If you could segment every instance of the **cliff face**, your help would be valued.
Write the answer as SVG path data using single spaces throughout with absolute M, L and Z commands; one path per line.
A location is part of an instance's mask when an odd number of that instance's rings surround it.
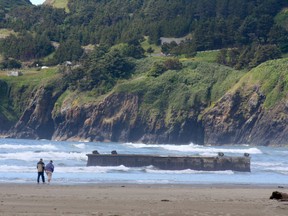
M 276 145 L 288 143 L 288 119 L 287 70 L 288 63 L 286 59 L 267 62 L 250 71 L 227 93 L 217 102 L 203 114 L 202 122 L 205 132 L 205 143 L 215 144 L 232 143 L 264 145 Z
M 11 122 L 10 124 L 9 121 L 6 117 L 1 114 L 0 115 L 0 132 L 3 132 L 9 129 L 9 126 L 11 126 Z M 8 125 L 7 123 L 8 121 Z
M 189 143 L 193 142 L 199 144 L 230 144 L 234 143 L 243 144 L 269 145 L 272 144 L 287 144 L 288 136 L 288 97 L 272 109 L 266 109 L 262 107 L 266 97 L 256 87 L 245 92 L 237 91 L 232 93 L 228 93 L 216 103 L 214 107 L 210 109 L 203 114 L 202 121 L 198 121 L 196 115 L 191 114 L 184 122 L 178 123 L 171 123 L 167 125 L 162 117 L 157 118 L 152 118 L 139 110 L 140 102 L 138 95 L 121 93 L 108 96 L 101 103 L 73 107 L 68 104 L 62 107 L 61 111 L 57 115 L 52 116 L 54 105 L 61 92 L 55 93 L 51 90 L 42 87 L 35 92 L 30 104 L 16 125 L 10 132 L 10 137 L 24 138 L 64 140 L 78 140 L 101 141 L 126 142 L 161 143 Z M 175 116 L 180 114 L 175 112 Z
M 11 110 L 10 103 L 8 96 L 9 92 L 9 87 L 7 83 L 1 80 L 0 81 L 0 121 L 0 133 L 6 132 L 11 127 L 12 127 L 14 122 L 12 121 L 14 120 L 12 116 L 14 114 Z
M 120 88 L 110 92 L 105 98 L 85 98 L 86 92 L 72 92 L 67 90 L 61 79 L 56 79 L 59 83 L 41 85 L 29 95 L 30 99 L 27 107 L 15 125 L 8 133 L 9 137 L 39 139 L 72 140 L 106 141 L 119 142 L 165 143 L 182 144 L 194 143 L 219 145 L 226 144 L 284 145 L 288 143 L 288 126 L 287 61 L 283 59 L 266 63 L 248 72 L 228 91 L 221 98 L 214 102 L 208 103 L 202 99 L 195 97 L 196 102 L 189 106 L 177 106 L 183 98 L 187 100 L 190 93 L 194 94 L 196 88 L 188 92 L 176 94 L 172 89 L 189 88 L 183 84 L 178 85 L 176 78 L 180 72 L 167 76 L 171 82 L 171 76 L 174 81 L 169 91 L 165 91 L 167 85 L 163 76 L 158 79 L 144 79 L 138 85 L 142 86 L 143 91 L 132 91 L 128 88 Z M 164 85 L 157 85 L 156 90 L 148 99 L 145 93 L 149 87 L 145 86 L 146 81 L 150 83 L 154 80 L 158 84 L 161 80 Z M 3 104 L 6 110 L 10 107 L 2 102 L 0 117 L 0 129 L 4 130 L 4 122 L 8 119 L 3 114 Z M 150 103 L 155 103 L 166 94 L 170 94 L 161 101 L 161 106 L 150 106 Z M 3 102 L 8 97 L 2 93 L 0 98 Z M 7 90 L 7 85 L 2 85 L 2 92 Z M 208 89 L 220 87 L 215 84 Z M 171 104 L 169 100 L 175 100 Z M 229 70 L 227 74 L 233 73 Z
M 140 101 L 137 95 L 123 93 L 113 94 L 106 98 L 101 103 L 94 105 L 90 105 L 74 108 L 65 108 L 55 117 L 56 129 L 52 139 L 63 140 L 83 139 L 95 141 L 132 142 L 157 143 L 177 143 L 202 142 L 201 137 L 203 137 L 201 127 L 197 121 L 197 116 L 188 119 L 180 124 L 172 124 L 166 125 L 163 118 L 152 118 L 139 110 L 140 105 Z
M 277 144 L 287 144 L 288 138 L 288 107 L 287 98 L 282 101 L 272 109 L 267 109 L 262 106 L 265 100 L 265 95 L 261 94 L 255 87 L 255 90 L 246 95 L 238 91 L 232 93 L 228 93 L 212 108 L 203 116 L 203 126 L 205 129 L 205 143 L 214 144 L 231 143 L 264 145 Z
M 21 138 L 38 139 L 69 140 L 109 141 L 118 142 L 168 143 L 188 143 L 192 142 L 199 143 L 203 143 L 203 134 L 201 126 L 197 121 L 197 116 L 193 116 L 185 120 L 185 122 L 166 125 L 162 117 L 152 118 L 139 110 L 139 98 L 137 95 L 121 93 L 117 94 L 112 94 L 99 103 L 73 107 L 69 102 L 61 106 L 61 111 L 54 115 L 55 103 L 63 91 L 55 92 L 53 89 L 42 87 L 31 94 L 32 98 L 29 105 L 15 126 L 8 133 L 9 137 Z
M 51 139 L 52 134 L 53 134 L 55 129 L 54 125 L 54 121 L 52 118 L 52 112 L 55 103 L 59 96 L 63 93 L 63 89 L 57 90 L 52 87 L 46 86 L 46 87 L 42 86 L 31 93 L 30 98 L 31 96 L 30 102 L 17 123 L 12 127 L 8 133 L 9 137 L 21 138 L 38 139 Z

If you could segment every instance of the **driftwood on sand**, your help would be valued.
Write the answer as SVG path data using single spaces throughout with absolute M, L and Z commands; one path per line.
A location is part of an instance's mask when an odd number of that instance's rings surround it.
M 275 199 L 279 201 L 288 201 L 288 194 L 286 193 L 281 192 L 277 191 L 274 191 L 270 197 L 270 199 Z

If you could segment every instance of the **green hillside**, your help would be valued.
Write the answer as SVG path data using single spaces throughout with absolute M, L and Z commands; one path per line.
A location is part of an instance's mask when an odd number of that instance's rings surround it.
M 44 3 L 48 5 L 50 5 L 56 8 L 64 8 L 67 12 L 69 11 L 68 8 L 68 1 L 70 0 L 46 0 Z
M 275 21 L 280 25 L 287 29 L 288 31 L 288 8 L 284 8 L 280 13 L 279 12 L 275 18 Z
M 39 71 L 32 69 L 21 70 L 24 76 L 15 77 L 11 76 L 7 76 L 7 71 L 0 71 L 0 81 L 3 81 L 8 84 L 5 88 L 5 85 L 1 86 L 0 93 L 0 98 L 1 100 L 0 107 L 1 105 L 0 112 L 9 119 L 15 121 L 19 118 L 27 105 L 28 105 L 29 101 L 30 94 L 41 86 L 49 86 L 50 83 L 54 83 L 54 80 L 60 78 L 56 68 L 50 68 Z
M 0 13 L 1 11 L 1 10 L 8 11 L 11 9 L 15 8 L 17 6 L 27 6 L 32 5 L 30 1 L 31 0 L 0 0 Z
M 225 1 L 179 0 L 170 1 L 162 0 L 157 1 L 147 0 L 115 0 L 107 1 L 101 0 L 97 1 L 91 0 L 82 1 L 78 0 L 58 1 L 46 1 L 44 5 L 36 6 L 28 5 L 24 8 L 12 7 L 6 16 L 4 11 L 0 20 L 0 27 L 16 32 L 17 37 L 12 35 L 0 40 L 0 54 L 6 58 L 12 58 L 20 61 L 37 62 L 41 61 L 46 65 L 56 65 L 68 61 L 79 61 L 83 56 L 85 47 L 103 44 L 110 47 L 120 43 L 140 42 L 148 55 L 158 55 L 160 51 L 166 55 L 171 55 L 183 58 L 201 58 L 202 52 L 210 52 L 211 56 L 210 62 L 215 60 L 219 63 L 239 69 L 254 67 L 265 61 L 288 55 L 288 32 L 285 27 L 288 2 L 284 0 L 275 0 L 258 2 L 254 0 L 232 1 Z M 161 42 L 161 38 L 182 38 L 182 43 L 173 41 L 169 43 Z M 219 50 L 224 49 L 229 51 L 217 56 Z M 54 8 L 45 6 L 50 3 Z M 214 54 L 210 50 L 217 50 Z M 5 0 L 5 4 L 11 3 Z
M 267 109 L 277 105 L 277 103 L 285 98 L 288 94 L 288 75 L 287 71 L 288 65 L 288 58 L 278 60 L 268 61 L 253 69 L 243 77 L 237 86 L 242 86 L 243 88 L 247 88 L 252 86 L 259 87 L 261 92 L 266 96 L 266 99 L 264 105 Z
M 196 140 L 203 142 L 205 129 L 201 122 L 207 112 L 206 122 L 213 122 L 213 108 L 217 106 L 219 114 L 219 128 L 225 132 L 225 114 L 221 113 L 222 104 L 227 112 L 236 113 L 238 104 L 245 108 L 247 102 L 245 96 L 250 97 L 250 93 L 255 90 L 261 99 L 256 105 L 262 108 L 273 109 L 287 94 L 287 65 L 288 45 L 287 12 L 288 2 L 284 0 L 259 1 L 255 0 L 228 1 L 178 0 L 169 1 L 165 0 L 96 0 L 51 0 L 40 6 L 32 6 L 29 1 L 0 1 L 5 10 L 0 11 L 0 121 L 9 121 L 9 126 L 16 125 L 17 121 L 22 121 L 18 129 L 34 137 L 41 137 L 42 132 L 38 128 L 49 126 L 49 131 L 44 138 L 49 138 L 59 128 L 64 138 L 66 132 L 76 137 L 78 128 L 83 136 L 95 137 L 104 132 L 100 128 L 88 130 L 90 119 L 84 124 L 80 115 L 78 121 L 69 118 L 79 113 L 74 110 L 81 110 L 84 116 L 93 114 L 102 128 L 120 129 L 117 124 L 122 124 L 126 119 L 124 110 L 134 112 L 143 127 L 138 134 L 139 138 L 149 131 L 151 140 L 186 142 Z M 133 119 L 125 121 L 126 131 L 116 133 L 127 135 L 134 126 Z M 7 72 L 15 70 L 23 72 L 23 76 L 7 76 Z M 229 124 L 233 130 L 239 126 L 237 116 Z M 180 131 L 186 134 L 185 138 L 178 137 L 169 138 L 170 134 L 176 134 Z M 99 109 L 109 110 L 106 116 L 93 111 Z M 120 111 L 115 114 L 112 105 L 114 99 Z M 237 94 L 231 95 L 239 90 L 243 93 L 239 102 Z M 194 130 L 198 132 L 191 139 L 189 130 Z M 0 131 L 8 128 L 3 128 L 0 123 Z M 27 5 L 20 8 L 15 5 Z
M 179 112 L 183 111 L 178 120 L 180 122 L 188 117 L 189 110 L 194 109 L 199 114 L 201 109 L 217 100 L 240 79 L 244 72 L 234 70 L 230 68 L 209 63 L 189 61 L 184 61 L 182 70 L 169 70 L 157 78 L 143 75 L 127 82 L 117 85 L 114 91 L 117 92 L 129 92 L 134 94 L 141 95 L 142 100 L 141 108 L 142 112 L 150 116 L 158 116 L 164 115 L 166 124 L 170 123 L 170 118 L 175 111 Z

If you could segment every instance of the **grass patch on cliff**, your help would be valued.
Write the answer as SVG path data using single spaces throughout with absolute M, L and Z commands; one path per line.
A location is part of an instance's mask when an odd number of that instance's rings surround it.
M 286 58 L 284 59 L 274 60 L 266 62 L 262 64 L 253 70 L 251 72 L 252 80 L 254 81 L 258 81 L 261 86 L 261 90 L 264 94 L 266 97 L 266 101 L 265 99 L 264 105 L 267 109 L 275 105 L 281 100 L 288 95 L 288 75 L 287 71 L 288 65 L 288 59 Z
M 17 87 L 25 85 L 37 86 L 44 83 L 45 82 L 47 82 L 54 77 L 58 75 L 58 69 L 55 67 L 51 67 L 53 68 L 43 69 L 42 70 L 36 69 L 29 69 L 19 70 L 24 74 L 21 76 L 15 77 L 11 76 L 7 76 L 7 71 L 1 71 L 0 74 L 0 78 L 5 81 L 9 84 L 15 86 L 13 87 Z
M 66 12 L 69 12 L 68 5 L 68 0 L 50 0 L 51 4 L 50 2 L 50 5 L 56 8 L 61 8 L 65 9 Z
M 55 103 L 54 106 L 53 112 L 53 116 L 55 116 L 63 110 L 72 109 L 70 108 L 80 107 L 84 105 L 92 104 L 96 104 L 102 101 L 109 93 L 106 95 L 100 95 L 96 92 L 92 91 L 79 92 L 78 90 L 74 91 L 67 89 L 58 99 Z
M 192 59 L 192 60 L 200 62 L 209 62 L 211 63 L 216 62 L 217 56 L 219 52 L 219 50 L 211 50 L 209 51 L 205 51 L 197 52 L 196 56 L 193 58 Z
M 2 28 L 0 30 L 0 39 L 3 38 L 7 37 L 12 34 L 16 34 L 13 30 Z
M 17 119 L 17 117 L 13 111 L 11 107 L 11 103 L 10 103 L 8 95 L 9 93 L 9 88 L 6 82 L 4 82 L 0 80 L 0 102 L 1 100 L 0 107 L 0 116 L 1 114 L 10 122 L 15 122 Z
M 157 54 L 161 54 L 161 47 L 154 44 L 149 44 L 149 38 L 146 36 L 145 35 L 144 40 L 141 44 L 141 45 L 145 51 L 150 47 L 155 51 L 151 54 L 153 55 Z M 148 53 L 147 55 L 149 55 Z
M 216 64 L 197 62 L 192 60 L 183 62 L 183 69 L 178 71 L 174 70 L 169 70 L 157 77 L 152 77 L 143 74 L 140 76 L 127 82 L 119 84 L 115 89 L 115 92 L 122 92 L 136 94 L 139 96 L 141 105 L 140 109 L 144 115 L 148 115 L 152 119 L 157 116 L 165 114 L 166 124 L 170 123 L 171 116 L 178 115 L 177 118 L 182 119 L 186 118 L 188 114 L 192 110 L 196 113 L 201 111 L 202 107 L 208 105 L 217 100 L 229 89 L 243 76 L 243 72 L 234 70 L 234 69 Z M 182 113 L 181 115 L 177 114 Z
M 0 72 L 0 79 L 6 82 L 11 90 L 10 90 L 8 95 L 10 100 L 13 105 L 13 110 L 19 115 L 21 114 L 29 102 L 32 92 L 36 90 L 40 85 L 46 86 L 51 84 L 55 78 L 56 80 L 59 75 L 57 68 L 49 68 L 38 71 L 37 69 L 32 69 L 20 70 L 23 72 L 23 76 L 11 77 L 7 76 L 7 72 L 5 71 Z
M 270 108 L 274 106 L 288 95 L 288 75 L 287 71 L 288 65 L 288 58 L 283 58 L 285 59 L 281 59 L 268 61 L 262 64 L 248 72 L 234 88 L 234 89 L 238 89 L 245 86 L 245 89 L 249 89 L 253 90 L 253 88 L 259 88 L 260 92 L 264 93 L 265 97 L 264 108 Z
M 286 29 L 287 31 L 288 29 L 288 8 L 285 8 L 275 16 L 275 22 L 279 25 L 280 25 Z

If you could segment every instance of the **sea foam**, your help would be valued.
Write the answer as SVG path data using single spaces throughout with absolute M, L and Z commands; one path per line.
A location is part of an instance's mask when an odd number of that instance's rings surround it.
M 262 154 L 262 152 L 260 149 L 253 147 L 254 148 L 250 148 L 247 146 L 243 146 L 243 148 L 235 148 L 231 149 L 231 147 L 229 146 L 225 147 L 227 148 L 219 147 L 204 146 L 192 144 L 186 145 L 180 145 L 160 144 L 141 144 L 127 143 L 125 144 L 131 148 L 153 148 L 164 149 L 166 150 L 175 152 L 176 151 L 181 152 L 198 154 L 205 155 L 214 155 L 220 152 L 226 153 L 241 154 L 247 153 L 252 154 Z
M 17 145 L 5 144 L 1 144 L 0 147 L 0 149 L 4 149 L 11 150 L 9 149 L 17 150 L 17 149 L 21 150 L 30 149 L 47 150 L 58 150 L 58 148 L 54 145 L 50 144 L 38 145 Z

